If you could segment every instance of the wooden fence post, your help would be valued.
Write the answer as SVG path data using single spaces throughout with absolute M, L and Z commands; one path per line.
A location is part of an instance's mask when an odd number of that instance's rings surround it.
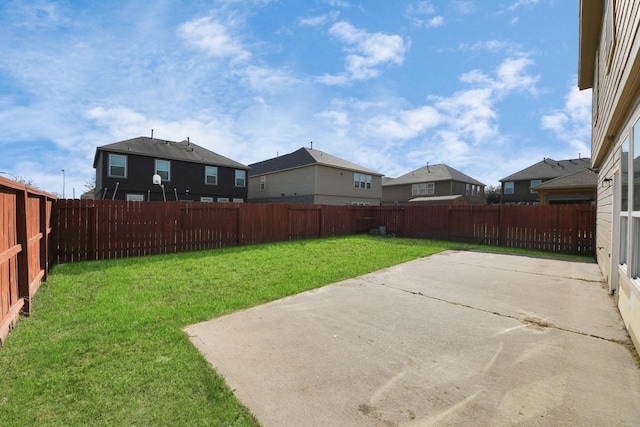
M 25 303 L 23 307 L 23 313 L 28 315 L 30 312 L 29 289 L 29 250 L 27 224 L 27 202 L 28 194 L 26 188 L 16 192 L 16 231 L 18 244 L 21 245 L 21 251 L 17 254 L 18 264 L 18 292 L 20 297 L 24 298 Z

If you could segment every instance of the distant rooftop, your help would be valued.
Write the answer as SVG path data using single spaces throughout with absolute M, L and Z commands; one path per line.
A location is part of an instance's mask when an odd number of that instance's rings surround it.
M 473 184 L 482 186 L 486 185 L 479 181 L 445 164 L 436 164 L 422 167 L 413 171 L 394 179 L 388 178 L 383 181 L 382 186 L 403 185 L 417 183 L 443 181 L 447 181 L 451 180 L 460 182 Z
M 509 181 L 516 181 L 538 179 L 551 179 L 572 173 L 581 171 L 591 166 L 590 158 L 582 158 L 557 161 L 550 158 L 546 158 L 535 164 L 506 177 L 500 180 L 500 182 Z
M 382 176 L 381 174 L 356 164 L 337 157 L 322 151 L 303 147 L 291 153 L 280 156 L 267 160 L 248 165 L 251 169 L 249 175 L 254 176 L 316 164 L 328 166 L 358 172 L 366 173 L 371 175 Z
M 187 140 L 176 142 L 161 139 L 145 137 L 139 137 L 97 147 L 94 162 L 94 168 L 97 166 L 98 152 L 102 151 L 114 153 L 131 154 L 169 160 L 175 160 L 219 166 L 224 166 L 232 168 L 248 170 L 247 166 L 216 153 L 206 149 Z

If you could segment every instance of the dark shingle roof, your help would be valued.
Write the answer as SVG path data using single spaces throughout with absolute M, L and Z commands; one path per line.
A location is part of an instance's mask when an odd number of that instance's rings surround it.
M 583 170 L 576 172 L 570 173 L 554 179 L 546 181 L 536 186 L 532 187 L 534 190 L 539 189 L 545 189 L 549 190 L 558 188 L 587 187 L 596 187 L 597 185 L 598 175 L 590 169 L 584 168 Z
M 590 167 L 590 158 L 582 158 L 557 161 L 546 157 L 544 160 L 515 173 L 500 180 L 500 182 L 509 181 L 515 181 L 539 179 L 546 180 L 555 178 L 572 173 L 580 171 L 586 168 Z
M 321 151 L 303 147 L 289 154 L 248 165 L 251 169 L 249 175 L 253 176 L 300 167 L 317 164 L 358 172 L 362 172 L 373 175 L 381 176 L 382 174 L 376 172 L 332 155 Z
M 445 164 L 437 164 L 422 167 L 399 177 L 394 179 L 388 179 L 383 182 L 382 186 L 402 185 L 427 182 L 446 181 L 450 180 L 483 186 L 486 185 L 465 174 L 460 172 L 453 168 Z
M 224 166 L 239 169 L 249 169 L 247 166 L 211 151 L 197 145 L 189 141 L 176 142 L 146 137 L 135 138 L 97 147 L 94 162 L 94 169 L 97 165 L 98 152 L 102 151 L 114 153 L 131 154 L 170 160 L 178 160 L 188 162 L 219 166 Z

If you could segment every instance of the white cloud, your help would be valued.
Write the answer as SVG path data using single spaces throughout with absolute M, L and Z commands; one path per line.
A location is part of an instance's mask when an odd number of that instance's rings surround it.
M 347 22 L 341 21 L 333 25 L 329 30 L 329 34 L 344 42 L 348 47 L 344 49 L 349 53 L 345 59 L 345 65 L 346 73 L 334 76 L 328 75 L 319 78 L 320 83 L 331 84 L 345 84 L 352 80 L 366 80 L 379 76 L 379 67 L 388 64 L 402 65 L 407 48 L 401 36 L 378 33 L 371 33 L 357 28 Z
M 207 52 L 210 56 L 222 59 L 229 59 L 235 62 L 243 61 L 251 57 L 251 53 L 245 49 L 241 41 L 232 35 L 232 29 L 230 25 L 221 22 L 210 17 L 204 17 L 184 23 L 178 30 L 178 35 L 191 44 Z
M 429 28 L 433 28 L 441 26 L 443 24 L 444 18 L 441 16 L 436 16 L 426 21 L 425 26 Z
M 326 0 L 329 5 L 333 7 L 350 8 L 351 6 L 352 5 L 348 2 L 343 0 Z
M 427 130 L 436 126 L 440 123 L 442 119 L 438 111 L 431 106 L 424 106 L 411 110 L 402 110 L 392 115 L 379 115 L 371 118 L 364 124 L 365 133 L 378 138 L 397 140 L 406 140 L 414 138 L 422 134 Z
M 513 11 L 518 9 L 522 7 L 530 7 L 534 6 L 538 4 L 540 0 L 517 0 L 516 2 L 506 8 L 505 11 Z
M 525 56 L 507 58 L 498 66 L 495 77 L 490 76 L 477 69 L 464 74 L 460 77 L 462 82 L 471 83 L 481 86 L 490 87 L 495 90 L 497 95 L 514 91 L 525 91 L 533 94 L 537 93 L 536 83 L 538 82 L 539 76 L 527 74 L 526 69 L 534 63 L 531 59 Z
M 541 117 L 541 124 L 542 128 L 551 131 L 559 140 L 568 145 L 564 151 L 568 153 L 566 157 L 574 157 L 580 152 L 583 156 L 590 151 L 591 139 L 591 90 L 580 91 L 576 85 L 572 85 L 568 93 L 565 97 L 565 103 L 562 110 L 555 111 Z
M 305 18 L 299 18 L 298 23 L 303 26 L 318 27 L 323 25 L 329 22 L 333 22 L 339 18 L 340 12 L 334 11 L 329 13 L 313 17 Z
M 458 47 L 462 50 L 468 50 L 473 52 L 486 51 L 495 53 L 506 52 L 510 54 L 519 54 L 522 52 L 522 48 L 520 44 L 509 42 L 503 41 L 492 39 L 493 40 L 478 41 L 472 44 L 466 43 L 461 43 Z
M 239 74 L 249 85 L 253 89 L 262 92 L 277 93 L 277 92 L 294 86 L 300 83 L 299 79 L 284 70 L 276 69 L 267 67 L 253 66 L 248 66 L 240 71 Z
M 433 28 L 441 26 L 444 21 L 444 17 L 440 15 L 436 15 L 436 9 L 431 0 L 424 0 L 409 4 L 405 10 L 405 17 L 411 21 L 415 25 L 419 27 Z

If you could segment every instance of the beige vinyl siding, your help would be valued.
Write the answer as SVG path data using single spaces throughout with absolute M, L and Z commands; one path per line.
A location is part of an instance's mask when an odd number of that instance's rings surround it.
M 598 90 L 597 109 L 598 113 L 594 120 L 594 127 L 592 135 L 592 161 L 594 166 L 598 167 L 603 163 L 612 143 L 607 136 L 617 137 L 630 108 L 629 102 L 640 86 L 640 81 L 633 80 L 640 69 L 640 60 L 637 60 L 640 46 L 640 38 L 636 37 L 640 23 L 640 2 L 632 0 L 616 0 L 614 15 L 614 44 L 610 66 L 606 60 L 606 53 L 604 48 L 605 38 L 605 23 L 603 21 L 598 54 L 597 86 Z M 629 63 L 630 59 L 636 63 Z
M 381 185 L 381 176 L 364 173 L 371 176 L 371 189 L 362 189 L 354 187 L 354 173 L 363 173 L 350 170 L 340 169 L 319 165 L 317 167 L 317 189 L 316 194 L 319 196 L 336 196 L 345 197 L 349 199 L 358 199 L 377 200 L 378 204 L 382 196 Z
M 604 182 L 604 178 L 613 178 L 616 171 L 619 170 L 620 164 L 619 148 L 617 146 L 613 155 L 609 155 L 601 167 L 598 177 L 597 198 L 596 240 L 597 254 L 597 260 L 600 268 L 607 281 L 611 285 L 610 281 L 611 277 L 611 269 L 616 267 L 611 266 L 612 236 L 613 210 L 613 196 L 615 186 L 613 180 L 608 184 Z
M 249 199 L 258 199 L 280 197 L 284 194 L 285 196 L 298 195 L 307 195 L 315 193 L 315 165 L 260 175 L 251 176 L 249 179 Z M 266 189 L 260 190 L 260 176 L 266 176 Z

